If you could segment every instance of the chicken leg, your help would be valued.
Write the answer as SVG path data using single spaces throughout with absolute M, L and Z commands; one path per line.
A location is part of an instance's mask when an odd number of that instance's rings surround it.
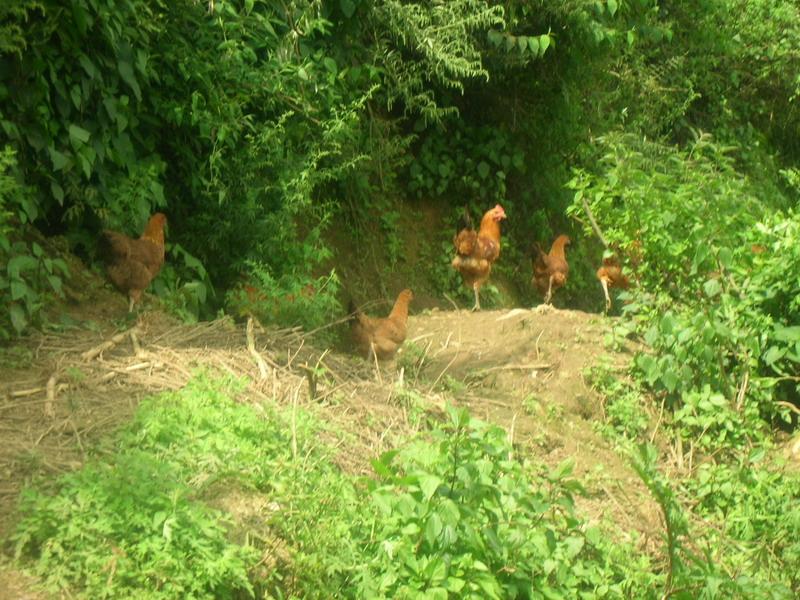
M 611 307 L 611 301 L 608 290 L 608 282 L 605 278 L 601 278 L 600 281 L 603 288 L 604 293 L 606 301 L 606 313 Z
M 479 286 L 476 282 L 476 284 L 473 284 L 473 288 L 475 299 L 475 303 L 472 309 L 471 308 L 472 311 L 481 310 L 480 302 L 479 297 Z
M 550 304 L 552 293 L 553 276 L 551 275 L 549 278 L 549 284 L 547 293 L 544 299 L 544 303 L 546 304 Z

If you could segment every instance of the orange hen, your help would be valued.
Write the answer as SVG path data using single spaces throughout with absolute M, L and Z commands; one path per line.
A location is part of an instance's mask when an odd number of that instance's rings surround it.
M 606 310 L 611 309 L 611 299 L 608 290 L 609 286 L 627 290 L 630 284 L 628 277 L 623 272 L 618 259 L 614 256 L 603 258 L 603 265 L 597 270 L 596 274 L 602 285 L 606 301 Z
M 144 291 L 159 272 L 164 262 L 165 254 L 164 227 L 166 223 L 166 216 L 162 213 L 155 213 L 150 218 L 141 236 L 137 239 L 131 238 L 124 234 L 108 230 L 102 231 L 101 246 L 110 280 L 119 290 L 129 296 L 129 313 L 133 310 L 134 304 L 140 300 Z
M 539 292 L 544 295 L 544 304 L 550 304 L 553 292 L 566 284 L 569 271 L 569 266 L 565 256 L 565 246 L 570 244 L 570 238 L 562 234 L 557 237 L 553 243 L 549 253 L 545 254 L 538 243 L 534 243 L 533 272 L 532 282 Z
M 452 266 L 460 272 L 465 283 L 473 289 L 475 299 L 475 303 L 472 310 L 480 310 L 479 289 L 489 277 L 493 264 L 500 255 L 500 221 L 507 217 L 502 207 L 498 204 L 483 215 L 478 232 L 474 230 L 468 214 L 465 209 L 465 216 L 462 220 L 462 226 L 454 238 L 454 243 L 456 255 L 452 261 Z
M 390 313 L 386 318 L 369 317 L 356 308 L 351 301 L 350 305 L 351 321 L 351 333 L 358 351 L 361 355 L 371 361 L 375 356 L 380 360 L 387 360 L 393 358 L 399 348 L 405 340 L 407 333 L 407 324 L 409 303 L 414 298 L 411 289 L 404 289 L 398 296 Z

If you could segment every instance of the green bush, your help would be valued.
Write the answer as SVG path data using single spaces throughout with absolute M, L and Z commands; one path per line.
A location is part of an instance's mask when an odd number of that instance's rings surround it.
M 63 296 L 62 286 L 65 279 L 69 277 L 69 271 L 63 259 L 50 257 L 37 242 L 25 240 L 23 233 L 37 217 L 37 208 L 30 189 L 20 184 L 15 153 L 7 145 L 0 153 L 0 266 L 0 298 L 0 303 L 5 307 L 0 316 L 0 342 L 26 331 L 31 324 L 37 324 L 43 307 L 50 296 Z
M 464 410 L 450 409 L 448 422 L 432 432 L 433 440 L 416 442 L 397 452 L 389 452 L 373 463 L 380 479 L 369 484 L 370 499 L 375 511 L 374 531 L 365 550 L 366 564 L 357 577 L 357 597 L 410 598 L 449 598 L 627 597 L 643 595 L 656 578 L 627 568 L 622 548 L 613 549 L 599 528 L 586 525 L 576 514 L 572 495 L 582 490 L 577 482 L 568 478 L 572 463 L 565 463 L 545 475 L 534 475 L 522 464 L 509 458 L 510 449 L 504 430 L 472 420 Z

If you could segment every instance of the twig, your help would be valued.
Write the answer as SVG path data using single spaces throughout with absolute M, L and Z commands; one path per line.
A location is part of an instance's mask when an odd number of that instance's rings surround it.
M 435 387 L 443 376 L 452 365 L 459 356 L 460 352 L 456 352 L 453 356 L 448 364 L 444 368 L 429 387 L 428 392 L 430 393 Z
M 737 395 L 736 406 L 737 412 L 740 412 L 748 386 L 749 382 L 749 370 L 744 373 L 743 380 Z
M 531 364 L 507 365 L 497 366 L 479 370 L 470 375 L 473 377 L 479 377 L 494 371 L 513 370 L 544 370 L 553 368 L 553 363 L 529 363 Z
M 509 432 L 508 437 L 509 448 L 508 459 L 509 461 L 513 460 L 514 454 L 513 448 L 516 420 L 519 413 L 515 412 L 512 418 Z
M 14 391 L 10 392 L 9 397 L 14 398 L 25 397 L 37 394 L 41 392 L 46 391 L 46 387 L 35 387 L 37 388 L 32 388 L 21 390 Z
M 375 370 L 377 374 L 377 378 L 380 384 L 383 385 L 382 376 L 381 374 L 377 356 L 374 346 L 374 342 L 370 342 L 370 354 L 372 355 L 374 362 Z
M 145 355 L 139 343 L 135 330 L 131 329 L 129 332 L 130 337 L 134 352 L 134 355 L 138 358 L 143 358 Z
M 248 351 L 254 359 L 258 367 L 260 375 L 260 379 L 263 380 L 267 378 L 269 372 L 266 364 L 264 360 L 255 348 L 254 329 L 254 320 L 252 316 L 249 315 L 246 327 L 246 342 Z
M 306 339 L 302 338 L 300 342 L 300 346 L 298 347 L 296 352 L 292 356 L 288 356 L 290 350 L 287 349 L 287 363 L 285 367 L 290 368 L 293 361 L 297 356 L 304 345 Z
M 456 302 L 446 293 L 443 293 L 444 297 L 452 304 L 456 311 L 459 311 L 460 309 Z
M 775 401 L 775 404 L 785 407 L 797 414 L 800 415 L 800 408 L 797 407 L 789 402 L 783 401 Z
M 649 441 L 652 445 L 653 443 L 658 431 L 663 417 L 666 400 L 666 398 L 663 398 L 660 407 L 659 416 L 657 420 Z
M 539 342 L 545 330 L 543 329 L 542 329 L 536 340 L 535 345 L 535 349 L 536 353 L 537 361 L 540 360 L 540 357 Z
M 297 461 L 297 408 L 301 384 L 298 384 L 294 391 L 292 401 L 291 424 L 292 436 L 291 445 L 292 453 L 294 461 Z
M 84 460 L 86 456 L 86 452 L 81 440 L 81 437 L 75 424 L 71 417 L 67 421 L 71 426 L 75 436 L 78 445 L 84 458 Z
M 81 358 L 86 361 L 92 360 L 106 350 L 111 348 L 120 343 L 127 337 L 134 333 L 139 331 L 139 327 L 138 325 L 126 331 L 118 334 L 97 346 L 81 354 Z
M 54 406 L 56 394 L 57 374 L 53 374 L 47 381 L 46 390 L 46 400 L 44 406 L 44 414 L 50 418 L 55 418 L 55 411 Z
M 607 248 L 608 244 L 599 227 L 595 219 L 587 201 L 585 197 L 583 197 L 582 200 L 583 207 L 586 213 L 591 225 L 593 230 L 600 240 L 603 245 Z

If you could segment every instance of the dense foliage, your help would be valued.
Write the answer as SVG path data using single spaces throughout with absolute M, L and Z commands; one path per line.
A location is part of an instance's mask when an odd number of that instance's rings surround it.
M 763 582 L 775 582 L 775 596 L 797 588 L 798 478 L 758 453 L 773 451 L 775 429 L 795 427 L 800 388 L 800 111 L 800 9 L 793 0 L 728 0 L 686 3 L 667 0 L 505 0 L 357 0 L 231 1 L 14 0 L 0 6 L 0 340 L 42 324 L 42 307 L 59 296 L 69 275 L 64 263 L 27 235 L 28 227 L 65 235 L 71 249 L 92 263 L 101 226 L 137 232 L 155 208 L 169 213 L 167 265 L 152 287 L 168 308 L 189 319 L 221 310 L 314 329 L 338 317 L 348 296 L 389 296 L 408 284 L 437 298 L 469 296 L 449 264 L 453 226 L 465 202 L 474 216 L 496 201 L 506 207 L 503 256 L 486 291 L 487 303 L 516 304 L 533 300 L 527 254 L 533 240 L 546 244 L 559 232 L 572 234 L 570 281 L 556 302 L 597 311 L 604 305 L 594 273 L 604 252 L 615 252 L 636 284 L 618 299 L 626 302 L 618 335 L 638 336 L 648 346 L 633 361 L 630 381 L 602 374 L 595 384 L 608 395 L 606 432 L 626 449 L 651 439 L 646 415 L 655 407 L 663 416 L 658 425 L 677 453 L 702 456 L 706 463 L 666 480 L 649 445 L 633 455 L 638 471 L 662 506 L 670 532 L 668 582 L 642 565 L 635 583 L 606 562 L 608 554 L 564 512 L 551 526 L 561 536 L 546 548 L 581 568 L 578 582 L 553 567 L 544 578 L 561 593 L 586 591 L 602 576 L 610 580 L 608 595 L 665 587 L 698 597 L 766 595 Z M 494 434 L 479 434 L 489 456 L 471 455 L 486 471 L 461 473 L 473 484 L 495 468 L 504 471 L 480 502 L 486 511 L 460 506 L 437 484 L 453 447 L 470 435 L 458 420 L 430 461 L 379 462 L 387 486 L 373 489 L 387 540 L 407 526 L 419 539 L 400 566 L 392 565 L 384 545 L 359 580 L 365 590 L 414 594 L 434 580 L 438 589 L 522 590 L 517 571 L 490 578 L 478 567 L 493 564 L 502 548 L 480 547 L 478 561 L 455 552 L 445 568 L 431 556 L 446 550 L 445 525 L 458 512 L 465 530 L 500 527 L 496 512 L 513 503 L 521 524 L 537 520 L 507 483 L 524 481 L 522 472 L 503 464 Z M 317 561 L 298 551 L 292 562 L 306 568 L 308 591 L 335 572 L 342 590 L 356 549 L 349 545 L 323 576 Z M 691 517 L 711 524 L 712 561 L 682 542 L 691 532 Z M 532 558 L 546 550 L 533 539 L 517 540 L 519 551 Z M 102 473 L 90 470 L 66 484 L 80 489 Z M 394 497 L 384 491 L 409 482 L 418 487 Z M 286 536 L 314 543 L 300 524 Z M 243 557 L 226 564 L 240 576 Z M 339 543 L 334 533 L 319 542 Z

